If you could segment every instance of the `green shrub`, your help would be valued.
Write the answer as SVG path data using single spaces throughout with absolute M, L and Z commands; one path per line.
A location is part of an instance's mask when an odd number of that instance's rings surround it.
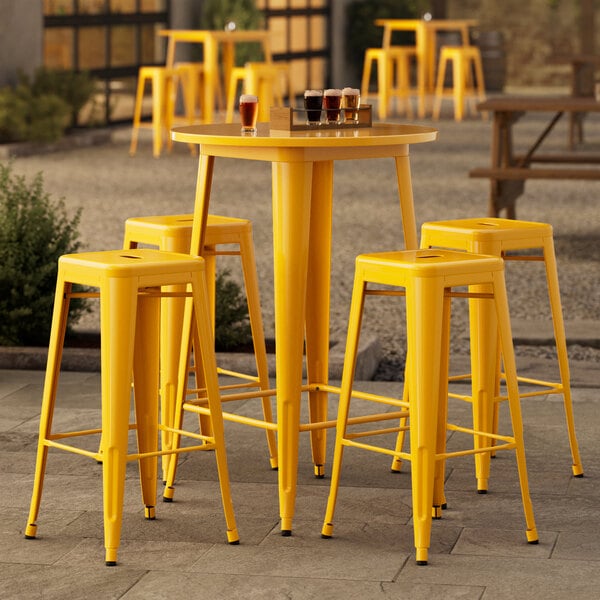
M 88 72 L 76 72 L 71 70 L 57 69 L 50 69 L 42 67 L 36 70 L 33 80 L 30 84 L 27 78 L 21 75 L 21 80 L 24 85 L 30 85 L 31 89 L 34 96 L 56 95 L 68 104 L 74 115 L 78 113 L 92 97 L 95 87 L 95 81 Z
M 33 95 L 29 87 L 20 84 L 15 88 L 6 87 L 0 90 L 0 143 L 23 141 L 39 141 L 49 142 L 58 140 L 62 137 L 69 122 L 70 108 L 68 104 L 57 96 L 52 94 L 48 94 L 37 96 Z
M 77 114 L 93 95 L 95 81 L 86 73 L 77 73 L 70 71 L 41 68 L 36 71 L 32 80 L 22 73 L 19 77 L 19 81 L 15 87 L 7 86 L 0 90 L 0 143 L 23 141 L 49 142 L 58 140 L 64 135 L 65 131 L 73 122 Z
M 42 175 L 38 174 L 29 184 L 23 176 L 12 175 L 12 164 L 0 164 L 0 345 L 47 345 L 49 336 L 59 256 L 78 251 L 80 247 L 77 228 L 80 220 L 81 208 L 72 219 L 68 219 L 63 199 L 52 202 L 48 193 L 44 192 Z M 76 299 L 70 302 L 70 324 L 76 322 L 81 315 L 88 310 L 84 300 Z
M 246 299 L 241 290 L 240 286 L 234 281 L 228 278 L 230 273 L 227 269 L 217 273 L 216 286 L 215 332 L 215 345 L 218 351 L 234 350 L 248 345 L 252 340 Z

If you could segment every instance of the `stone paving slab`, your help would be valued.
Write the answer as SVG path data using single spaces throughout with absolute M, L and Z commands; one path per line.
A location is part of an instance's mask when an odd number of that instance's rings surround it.
M 561 403 L 558 398 L 544 397 L 522 401 L 531 489 L 540 544 L 527 545 L 513 456 L 503 452 L 493 461 L 489 494 L 475 494 L 472 458 L 467 457 L 448 462 L 446 488 L 448 507 L 441 520 L 433 522 L 429 566 L 417 567 L 414 562 L 409 463 L 397 474 L 390 473 L 388 457 L 357 451 L 346 452 L 332 540 L 319 537 L 328 491 L 329 478 L 313 479 L 307 436 L 301 436 L 298 494 L 293 536 L 284 539 L 279 534 L 276 473 L 269 469 L 262 432 L 227 423 L 233 499 L 241 538 L 240 546 L 227 545 L 212 455 L 185 454 L 179 469 L 174 503 L 160 503 L 161 485 L 157 492 L 157 520 L 147 522 L 142 513 L 136 464 L 128 464 L 123 528 L 118 567 L 104 567 L 101 497 L 101 467 L 84 458 L 51 451 L 36 540 L 25 540 L 23 534 L 30 498 L 42 377 L 39 371 L 0 371 L 0 483 L 7 492 L 0 497 L 0 597 L 13 599 L 146 598 L 311 598 L 511 599 L 515 598 L 589 600 L 600 586 L 600 467 L 595 463 L 600 401 L 596 388 L 573 389 L 576 424 L 586 477 L 572 478 Z M 97 411 L 99 395 L 98 373 L 65 372 L 62 386 L 69 423 L 82 423 Z M 362 389 L 398 395 L 402 386 L 399 382 L 358 382 Z M 454 400 L 450 412 L 459 423 L 470 422 L 470 405 Z M 333 435 L 328 435 L 328 462 L 331 456 Z M 331 398 L 331 412 L 336 412 L 336 398 Z M 448 444 L 459 443 L 453 435 Z

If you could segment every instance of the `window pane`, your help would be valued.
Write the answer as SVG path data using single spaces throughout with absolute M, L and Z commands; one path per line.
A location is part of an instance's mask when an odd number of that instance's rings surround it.
M 91 27 L 80 30 L 78 35 L 79 47 L 79 69 L 85 69 L 102 68 L 106 66 L 105 41 L 106 27 Z
M 116 26 L 111 29 L 111 66 L 122 66 L 135 64 L 135 28 L 128 26 Z
M 44 66 L 51 68 L 58 68 L 65 69 L 72 68 L 73 62 L 72 56 L 73 38 L 73 30 L 66 28 L 57 28 L 55 29 L 46 29 L 44 36 Z
M 44 0 L 44 15 L 52 16 L 55 15 L 64 15 L 73 14 L 73 4 L 72 0 Z

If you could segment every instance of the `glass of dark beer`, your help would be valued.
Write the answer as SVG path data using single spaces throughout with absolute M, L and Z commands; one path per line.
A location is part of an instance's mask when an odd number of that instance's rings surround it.
M 256 126 L 258 114 L 258 99 L 256 95 L 244 94 L 240 96 L 239 109 L 242 127 L 242 133 L 248 133 L 252 134 L 257 132 Z
M 304 105 L 307 115 L 307 125 L 314 126 L 320 125 L 323 96 L 323 90 L 306 90 L 304 94 Z
M 324 91 L 323 101 L 326 112 L 326 120 L 327 124 L 337 124 L 340 120 L 342 92 L 338 89 L 328 89 Z

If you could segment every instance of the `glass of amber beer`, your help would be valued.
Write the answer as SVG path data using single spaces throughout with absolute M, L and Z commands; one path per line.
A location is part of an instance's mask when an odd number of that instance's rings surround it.
M 340 119 L 342 92 L 338 89 L 328 89 L 324 91 L 323 101 L 326 114 L 326 120 L 327 124 L 333 124 L 338 123 Z
M 258 98 L 254 95 L 244 94 L 240 96 L 239 109 L 242 127 L 242 133 L 256 133 L 256 127 L 258 112 Z

